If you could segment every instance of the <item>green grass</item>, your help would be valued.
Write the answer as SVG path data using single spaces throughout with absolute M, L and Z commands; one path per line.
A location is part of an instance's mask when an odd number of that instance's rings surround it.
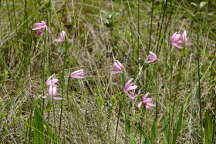
M 168 0 L 164 1 L 160 0 L 106 0 L 102 1 L 96 0 L 45 0 L 5 0 L 0 2 L 0 124 L 0 144 L 17 143 L 35 144 L 46 143 L 69 143 L 86 144 L 90 143 L 97 144 L 103 143 L 110 144 L 154 144 L 158 143 L 167 144 L 214 144 L 216 140 L 215 130 L 216 122 L 215 116 L 216 108 L 216 60 L 216 37 L 215 20 L 216 1 Z M 61 81 L 58 83 L 60 96 L 63 97 L 63 101 L 53 101 L 43 100 L 42 96 L 47 95 L 45 80 L 53 74 Z M 186 47 L 182 49 L 178 49 L 170 45 L 170 38 L 173 33 L 184 29 L 188 31 L 189 41 L 193 43 L 193 47 Z M 122 91 L 125 81 L 132 77 L 140 88 L 135 92 L 140 94 L 134 102 Z M 156 107 L 150 110 L 136 107 L 142 96 L 145 92 L 150 92 Z M 40 37 L 32 31 L 33 23 L 44 20 L 51 29 L 52 33 L 46 33 Z M 123 75 L 113 75 L 109 73 L 115 59 L 119 60 L 125 66 L 127 73 Z M 87 71 L 87 77 L 82 80 L 68 79 L 69 73 L 82 68 Z M 57 37 L 62 30 L 66 31 L 69 38 L 73 39 L 73 43 L 52 43 L 53 39 Z M 155 52 L 161 61 L 148 65 L 144 64 L 149 51 Z

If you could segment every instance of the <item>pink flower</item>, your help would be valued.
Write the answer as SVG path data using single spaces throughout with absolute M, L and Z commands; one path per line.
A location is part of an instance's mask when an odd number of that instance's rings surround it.
M 85 74 L 83 69 L 81 69 L 76 71 L 75 71 L 70 74 L 69 76 L 72 78 L 81 79 L 85 78 Z
M 46 85 L 49 86 L 55 86 L 55 85 L 59 80 L 55 78 L 52 77 L 54 76 L 50 76 L 46 81 Z
M 148 53 L 150 53 L 147 57 L 147 61 L 144 63 L 148 64 L 153 63 L 160 60 L 161 59 L 157 58 L 157 55 L 151 51 Z
M 56 82 L 57 84 L 58 80 L 58 79 L 53 78 L 53 76 L 51 76 L 46 80 L 46 84 L 48 87 L 48 95 L 41 98 L 47 99 L 46 98 L 50 97 L 55 100 L 62 100 L 62 98 L 61 97 L 57 97 L 58 95 Z
M 62 42 L 66 41 L 66 33 L 67 32 L 63 31 L 60 33 L 60 37 L 59 38 L 54 40 L 54 42 Z M 72 42 L 72 40 L 67 40 L 68 42 Z
M 193 44 L 190 42 L 188 42 L 187 33 L 184 29 L 184 31 L 181 35 L 181 33 L 175 32 L 172 36 L 170 41 L 172 45 L 178 48 L 181 48 L 185 46 L 190 46 Z
M 132 91 L 130 90 L 135 90 L 137 88 L 137 84 L 136 86 L 132 81 L 133 81 L 133 78 L 132 78 L 128 80 L 125 85 L 123 89 L 125 92 Z
M 142 100 L 138 105 L 138 107 L 141 107 L 141 105 L 145 105 L 146 110 L 147 109 L 152 109 L 150 108 L 155 107 L 155 104 L 152 103 L 152 98 L 146 98 L 148 97 L 150 93 L 146 93 L 142 98 Z
M 42 22 L 36 23 L 33 25 L 35 26 L 32 30 L 36 32 L 37 35 L 43 35 L 45 29 L 48 29 L 48 27 L 44 21 L 40 21 Z
M 120 62 L 116 60 L 114 63 L 114 66 L 111 71 L 111 74 L 116 74 L 125 72 L 125 68 L 124 67 Z
M 124 92 L 132 99 L 136 98 L 135 97 L 135 94 L 131 91 L 133 91 L 139 86 L 135 85 L 132 81 L 134 80 L 132 78 L 128 80 L 125 85 L 123 89 Z

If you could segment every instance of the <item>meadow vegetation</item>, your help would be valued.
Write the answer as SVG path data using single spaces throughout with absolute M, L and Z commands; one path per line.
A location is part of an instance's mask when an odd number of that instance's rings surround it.
M 214 144 L 216 140 L 216 28 L 216 1 L 210 0 L 83 0 L 0 0 L 0 110 L 0 144 L 32 144 L 66 143 L 85 144 Z M 187 33 L 187 39 L 179 48 L 172 37 L 175 32 L 175 39 L 185 32 Z M 35 23 L 44 23 L 37 27 Z M 131 83 L 125 83 L 132 78 Z M 145 93 L 147 97 L 142 97 Z

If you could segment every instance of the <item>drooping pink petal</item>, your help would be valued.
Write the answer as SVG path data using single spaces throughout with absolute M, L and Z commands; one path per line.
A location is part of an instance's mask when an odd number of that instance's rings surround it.
M 156 106 L 153 104 L 148 104 L 150 103 L 146 104 L 145 108 L 146 106 L 146 109 L 150 109 Z
M 172 45 L 178 48 L 182 48 L 182 44 L 180 43 L 172 42 Z
M 154 63 L 155 62 L 160 60 L 158 59 L 156 54 L 151 51 L 148 53 L 150 53 L 147 57 L 147 59 L 145 63 L 148 64 Z
M 141 106 L 142 103 L 144 105 L 146 109 L 152 109 L 150 108 L 155 107 L 155 104 L 152 103 L 152 98 L 148 98 L 148 97 L 150 93 L 146 93 L 143 97 L 142 95 L 142 100 L 139 104 L 138 107 L 142 107 Z
M 139 86 L 136 85 L 131 85 L 127 87 L 128 88 L 124 90 L 128 91 L 134 90 Z
M 127 88 L 130 84 L 131 86 L 131 84 L 133 80 L 133 78 L 131 78 L 126 82 L 125 87 Z
M 37 35 L 43 35 L 44 34 L 44 30 L 47 29 L 48 29 L 48 27 L 44 21 L 40 21 L 42 22 L 36 23 L 34 25 L 35 27 L 31 29 L 36 32 Z
M 46 25 L 45 21 L 42 21 L 38 23 L 33 24 L 36 26 L 34 27 L 42 27 L 46 26 Z
M 134 90 L 139 86 L 135 85 L 132 81 L 134 80 L 132 78 L 128 80 L 125 85 L 123 89 L 123 90 L 131 99 L 135 99 L 136 95 L 134 94 Z
M 85 78 L 85 74 L 83 69 L 81 69 L 76 71 L 75 71 L 70 74 L 69 76 L 72 78 L 81 79 Z
M 53 97 L 53 99 L 58 101 L 63 99 L 60 97 Z
M 132 78 L 128 80 L 125 85 L 123 89 L 123 90 L 127 92 L 133 90 L 135 90 L 137 88 L 137 84 L 136 86 L 132 81 L 134 80 Z
M 144 103 L 151 103 L 152 101 L 152 99 L 150 98 L 145 98 L 141 101 Z
M 48 91 L 48 95 L 51 96 L 57 96 L 58 95 L 57 91 L 57 87 L 55 86 L 51 86 L 53 85 L 49 86 Z
M 111 74 L 116 74 L 125 72 L 125 68 L 124 67 L 120 62 L 116 60 L 113 65 L 114 65 L 114 66 L 111 71 Z

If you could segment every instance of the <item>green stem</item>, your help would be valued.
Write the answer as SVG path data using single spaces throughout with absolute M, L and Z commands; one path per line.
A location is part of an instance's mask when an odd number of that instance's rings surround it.
M 64 43 L 65 47 L 64 52 L 63 64 L 61 76 L 61 80 L 62 84 L 61 83 L 62 88 L 61 95 L 62 93 L 62 98 L 64 98 L 64 94 L 65 86 L 64 87 L 65 82 L 64 73 L 65 75 L 64 71 L 66 67 L 66 62 L 68 55 L 67 56 L 68 52 L 68 43 L 66 42 Z M 62 122 L 63 108 L 63 102 L 64 100 L 61 101 L 60 115 L 59 130 L 59 136 L 61 133 L 61 128 Z M 68 99 L 68 94 L 67 97 Z
M 149 39 L 148 52 L 151 48 L 151 43 L 152 29 L 153 20 L 154 8 L 154 0 L 152 0 L 151 5 L 151 13 L 150 22 L 149 35 Z
M 121 107 L 121 102 L 119 102 L 119 105 L 118 116 L 116 124 L 115 135 L 115 139 L 114 143 L 116 144 L 117 139 L 117 135 L 118 129 L 120 118 L 122 106 Z
M 137 6 L 138 4 L 137 13 L 138 11 L 137 20 L 137 27 L 138 31 L 137 44 L 137 63 L 139 61 L 139 57 L 140 43 L 140 5 L 139 0 L 137 0 Z
M 197 94 L 199 102 L 199 112 L 200 124 L 200 128 L 202 132 L 202 124 L 203 126 L 202 121 L 202 110 L 201 97 L 201 93 L 200 78 L 201 78 L 200 75 L 200 61 L 198 56 L 197 61 L 197 69 L 198 83 L 198 89 Z

